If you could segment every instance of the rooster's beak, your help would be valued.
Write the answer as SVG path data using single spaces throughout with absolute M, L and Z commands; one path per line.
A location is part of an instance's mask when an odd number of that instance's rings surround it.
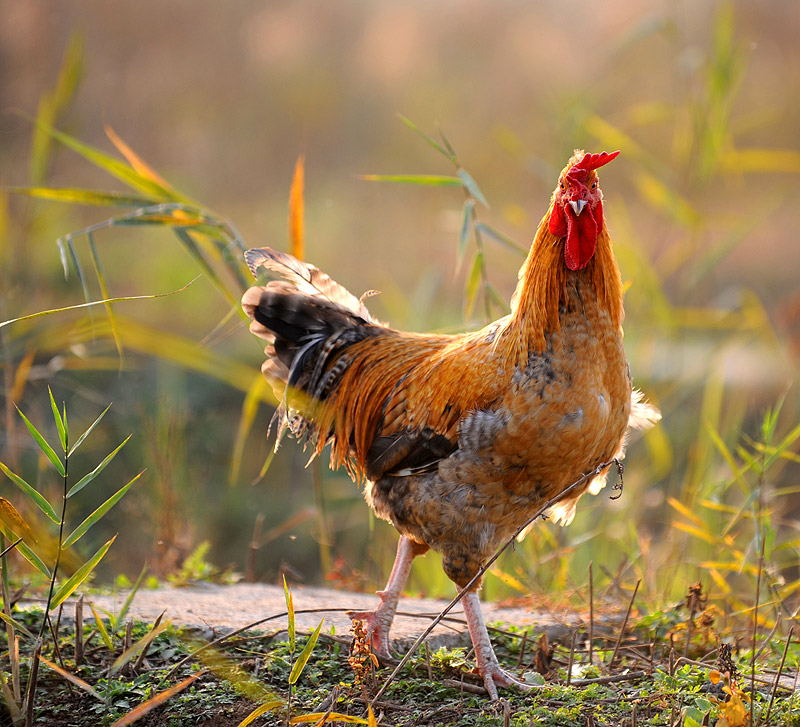
M 570 200 L 568 203 L 572 208 L 576 216 L 576 217 L 580 215 L 587 203 L 586 200 Z

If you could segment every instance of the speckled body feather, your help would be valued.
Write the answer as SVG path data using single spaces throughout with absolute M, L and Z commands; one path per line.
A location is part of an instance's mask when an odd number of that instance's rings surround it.
M 558 202 L 558 188 L 523 266 L 509 315 L 477 332 L 451 336 L 404 333 L 372 320 L 361 302 L 325 276 L 325 291 L 308 285 L 317 270 L 294 261 L 288 279 L 247 290 L 242 305 L 253 320 L 250 330 L 269 341 L 264 371 L 284 399 L 291 429 L 309 436 L 316 454 L 330 441 L 332 466 L 346 466 L 355 479 L 366 480 L 365 495 L 378 516 L 391 522 L 408 540 L 440 551 L 447 576 L 463 587 L 492 553 L 541 506 L 579 478 L 622 452 L 633 405 L 650 421 L 657 416 L 632 397 L 631 381 L 622 343 L 622 286 L 602 213 L 601 196 L 597 188 L 591 224 L 599 224 L 595 247 L 588 256 L 584 238 L 578 239 L 574 264 L 565 265 L 565 240 L 547 226 Z M 281 267 L 288 257 L 267 248 L 251 252 L 251 266 Z M 563 171 L 595 190 L 596 171 L 580 169 L 581 151 Z M 571 520 L 580 491 L 554 507 L 553 517 L 566 523 Z M 604 474 L 585 487 L 596 491 L 603 484 Z

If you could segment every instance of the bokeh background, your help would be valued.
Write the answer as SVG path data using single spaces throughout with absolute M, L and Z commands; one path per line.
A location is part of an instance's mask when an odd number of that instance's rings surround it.
M 120 213 L 116 210 L 29 198 L 10 186 L 125 189 L 104 170 L 34 129 L 37 118 L 104 152 L 119 156 L 104 129 L 109 127 L 179 190 L 234 224 L 246 245 L 287 248 L 287 202 L 296 158 L 305 154 L 305 256 L 357 294 L 378 288 L 369 305 L 376 315 L 403 329 L 452 331 L 483 323 L 483 306 L 466 307 L 464 289 L 474 241 L 459 266 L 459 234 L 464 196 L 460 189 L 365 181 L 362 174 L 453 174 L 451 165 L 397 117 L 400 113 L 432 136 L 443 130 L 491 206 L 478 205 L 479 218 L 525 247 L 532 238 L 560 170 L 574 148 L 623 151 L 603 173 L 607 216 L 626 285 L 626 343 L 635 380 L 665 415 L 657 429 L 632 439 L 623 498 L 585 500 L 570 529 L 543 523 L 485 580 L 487 598 L 551 592 L 580 596 L 590 560 L 599 579 L 624 589 L 643 577 L 642 593 L 655 601 L 681 597 L 688 583 L 701 578 L 715 597 L 733 599 L 750 588 L 764 537 L 769 581 L 790 601 L 798 589 L 796 442 L 778 453 L 764 445 L 764 413 L 783 403 L 771 434 L 773 444 L 792 434 L 798 415 L 800 178 L 800 15 L 794 2 L 518 2 L 514 1 L 216 2 L 10 0 L 0 5 L 0 271 L 0 321 L 84 301 L 79 280 L 63 275 L 55 239 Z M 264 435 L 273 411 L 257 383 L 262 350 L 207 275 L 177 295 L 116 305 L 125 351 L 119 356 L 102 309 L 67 312 L 0 328 L 0 356 L 4 377 L 0 458 L 56 500 L 59 484 L 24 430 L 13 404 L 49 432 L 48 385 L 76 428 L 87 425 L 112 401 L 112 409 L 75 459 L 77 471 L 89 470 L 131 432 L 130 442 L 68 515 L 77 522 L 144 467 L 148 470 L 122 502 L 79 545 L 84 558 L 115 532 L 120 534 L 97 574 L 99 583 L 137 574 L 144 564 L 162 579 L 180 572 L 187 555 L 196 555 L 178 580 L 233 571 L 253 577 L 370 588 L 381 585 L 393 556 L 395 535 L 370 516 L 355 485 L 288 442 L 259 479 L 271 445 Z M 112 296 L 163 294 L 187 284 L 200 270 L 169 229 L 112 226 L 93 235 Z M 488 278 L 504 300 L 510 296 L 522 258 L 510 248 L 486 240 Z M 432 595 L 452 592 L 434 554 L 418 562 L 409 587 Z M 87 237 L 77 236 L 75 252 L 91 272 Z M 18 490 L 6 479 L 0 493 L 18 503 Z M 220 265 L 220 275 L 235 293 L 236 283 Z

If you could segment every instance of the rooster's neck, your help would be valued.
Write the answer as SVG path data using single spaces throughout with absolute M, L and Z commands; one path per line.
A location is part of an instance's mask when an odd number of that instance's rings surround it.
M 547 229 L 548 214 L 540 225 L 528 256 L 519 273 L 519 281 L 511 301 L 511 313 L 506 330 L 508 341 L 515 350 L 513 355 L 516 360 L 527 360 L 528 351 L 543 351 L 549 334 L 560 330 L 559 313 L 568 296 L 568 286 L 578 277 L 581 287 L 588 286 L 593 291 L 598 306 L 608 312 L 611 324 L 616 330 L 621 327 L 623 316 L 621 277 L 605 224 L 598 236 L 595 253 L 588 265 L 582 270 L 572 272 L 567 268 L 564 258 L 564 239 L 553 236 Z

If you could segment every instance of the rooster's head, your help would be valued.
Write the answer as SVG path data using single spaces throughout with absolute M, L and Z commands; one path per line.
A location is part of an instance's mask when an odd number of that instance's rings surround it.
M 586 267 L 594 254 L 598 235 L 603 227 L 602 193 L 598 185 L 597 169 L 614 159 L 620 152 L 593 154 L 576 151 L 566 168 L 561 173 L 558 186 L 555 191 L 548 226 L 549 232 L 559 238 L 566 237 L 564 256 L 567 267 L 574 271 Z

